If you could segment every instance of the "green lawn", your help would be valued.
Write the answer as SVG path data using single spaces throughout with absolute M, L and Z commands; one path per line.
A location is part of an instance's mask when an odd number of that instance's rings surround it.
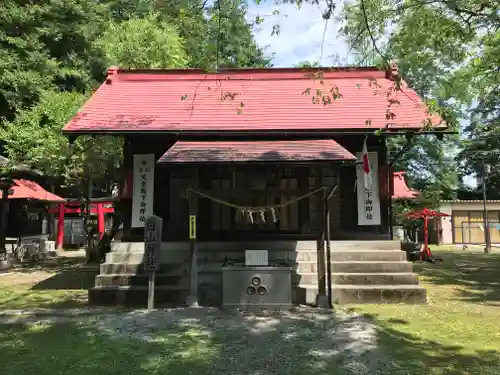
M 442 249 L 435 252 L 445 260 L 436 264 L 416 263 L 415 270 L 420 274 L 421 282 L 428 290 L 428 305 L 359 305 L 346 308 L 363 314 L 376 324 L 379 336 L 379 347 L 373 355 L 382 360 L 385 375 L 448 375 L 461 374 L 500 375 L 500 254 L 484 255 L 479 252 L 450 251 L 450 249 Z M 219 351 L 227 353 L 231 348 L 222 349 L 226 343 L 209 340 L 195 332 L 169 331 L 161 332 L 162 340 L 147 343 L 128 338 L 114 339 L 100 332 L 90 324 L 59 322 L 32 326 L 16 324 L 0 325 L 0 373 L 10 374 L 41 375 L 66 374 L 76 375 L 107 374 L 159 374 L 180 375 L 191 374 L 209 375 L 214 361 L 220 364 Z M 93 284 L 93 274 L 98 270 L 83 265 L 81 260 L 65 260 L 36 271 L 24 270 L 25 274 L 0 277 L 0 309 L 24 307 L 54 307 L 81 306 L 85 304 L 87 286 Z M 336 375 L 340 373 L 319 369 L 310 373 Z
M 59 258 L 34 265 L 13 268 L 8 274 L 0 275 L 0 309 L 47 308 L 69 308 L 87 306 L 87 289 L 93 286 L 95 278 L 98 272 L 98 265 L 86 265 L 83 257 L 70 258 Z
M 377 323 L 380 336 L 380 342 L 385 351 L 398 361 L 391 373 L 400 374 L 500 374 L 500 254 L 484 255 L 479 252 L 446 251 L 435 251 L 435 255 L 441 256 L 445 261 L 434 264 L 426 263 L 415 263 L 415 270 L 420 276 L 421 284 L 428 289 L 428 305 L 415 306 L 407 305 L 374 305 L 352 306 L 351 309 L 364 314 Z
M 41 324 L 33 326 L 18 325 L 0 326 L 0 374 L 47 375 L 98 375 L 155 374 L 183 375 L 199 373 L 203 374 L 204 365 L 215 353 L 206 342 L 184 334 L 166 332 L 162 343 L 143 343 L 137 340 L 113 339 L 90 328 L 67 323 Z

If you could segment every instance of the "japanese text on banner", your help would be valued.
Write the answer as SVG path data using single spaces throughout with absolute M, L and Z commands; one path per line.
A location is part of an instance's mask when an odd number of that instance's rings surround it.
M 139 220 L 144 223 L 146 214 L 148 193 L 147 189 L 148 185 L 148 178 L 151 168 L 146 160 L 142 160 L 142 164 L 139 168 L 141 186 L 140 187 L 140 197 L 141 199 L 140 204 L 140 208 L 139 212 L 140 212 Z

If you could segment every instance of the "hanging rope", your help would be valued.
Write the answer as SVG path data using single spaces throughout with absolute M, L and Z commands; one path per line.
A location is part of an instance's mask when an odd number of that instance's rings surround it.
M 205 198 L 226 206 L 241 210 L 256 212 L 264 210 L 270 210 L 280 208 L 282 208 L 306 198 L 317 193 L 318 192 L 326 189 L 325 187 L 321 187 L 314 190 L 303 195 L 282 203 L 274 205 L 264 206 L 246 206 L 234 204 L 230 202 L 222 200 L 199 191 L 189 188 L 188 190 L 193 193 Z

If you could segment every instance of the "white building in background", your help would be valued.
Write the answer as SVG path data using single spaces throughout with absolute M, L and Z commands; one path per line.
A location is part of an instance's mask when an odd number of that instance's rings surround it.
M 441 218 L 442 240 L 443 244 L 485 244 L 485 233 L 483 209 L 483 200 L 452 200 L 450 201 L 442 201 L 439 211 L 450 215 L 450 217 L 445 217 Z M 490 230 L 491 242 L 500 244 L 500 200 L 487 200 L 487 208 L 488 222 Z

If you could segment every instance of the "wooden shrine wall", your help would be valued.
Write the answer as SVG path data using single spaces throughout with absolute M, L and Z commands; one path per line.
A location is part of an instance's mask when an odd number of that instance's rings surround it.
M 285 201 L 304 192 L 313 190 L 317 186 L 331 186 L 335 184 L 338 170 L 340 186 L 330 202 L 332 234 L 333 239 L 342 231 L 350 233 L 369 232 L 379 233 L 388 231 L 388 219 L 386 214 L 391 201 L 381 196 L 382 227 L 358 227 L 357 222 L 357 202 L 354 188 L 355 174 L 355 166 L 341 167 L 337 164 L 323 165 L 319 174 L 317 165 L 288 166 L 272 164 L 261 164 L 259 168 L 250 163 L 242 165 L 223 165 L 173 166 L 157 165 L 155 169 L 154 200 L 154 213 L 163 218 L 163 240 L 186 241 L 188 234 L 188 203 L 185 196 L 193 168 L 197 168 L 199 172 L 199 190 L 238 204 L 263 205 Z M 251 239 L 257 236 L 268 236 L 272 238 L 315 239 L 318 222 L 318 208 L 322 206 L 316 201 L 321 198 L 319 194 L 279 210 L 280 223 L 277 227 L 269 214 L 265 224 L 257 220 L 255 227 L 245 221 L 236 221 L 234 210 L 204 199 L 199 199 L 198 220 L 199 239 L 230 240 Z M 124 158 L 124 170 L 132 170 L 133 154 L 154 153 L 157 160 L 177 140 L 170 136 L 141 136 L 135 135 L 125 137 Z M 142 241 L 144 236 L 142 228 L 131 228 L 131 198 L 120 201 L 120 211 L 124 219 L 123 241 Z M 334 139 L 353 154 L 361 149 L 364 136 L 339 136 Z M 369 150 L 377 150 L 379 154 L 379 166 L 386 165 L 387 159 L 385 141 L 380 137 L 370 137 L 368 144 Z M 261 173 L 266 178 L 253 178 Z
M 181 240 L 187 236 L 188 203 L 185 195 L 193 168 L 198 168 L 199 178 L 198 190 L 223 201 L 242 206 L 270 206 L 285 203 L 316 189 L 320 186 L 333 187 L 336 183 L 337 168 L 332 166 L 321 167 L 319 182 L 317 176 L 319 168 L 314 166 L 280 167 L 276 165 L 260 165 L 251 164 L 238 166 L 224 165 L 209 165 L 197 167 L 158 167 L 157 173 L 163 175 L 161 179 L 165 181 L 165 175 L 169 175 L 168 204 L 164 196 L 161 200 L 163 208 L 155 204 L 155 210 L 163 214 L 168 239 Z M 204 198 L 198 197 L 199 207 L 197 221 L 199 240 L 214 240 L 229 239 L 230 237 L 255 239 L 266 234 L 270 238 L 286 236 L 292 238 L 302 235 L 316 235 L 318 222 L 318 200 L 322 199 L 321 192 L 276 210 L 278 222 L 274 223 L 271 211 L 264 212 L 265 222 L 261 218 L 260 212 L 254 213 L 254 223 L 251 222 L 248 216 L 243 217 L 235 208 Z M 340 229 L 340 188 L 337 194 L 333 196 L 330 202 L 332 217 L 332 231 Z

